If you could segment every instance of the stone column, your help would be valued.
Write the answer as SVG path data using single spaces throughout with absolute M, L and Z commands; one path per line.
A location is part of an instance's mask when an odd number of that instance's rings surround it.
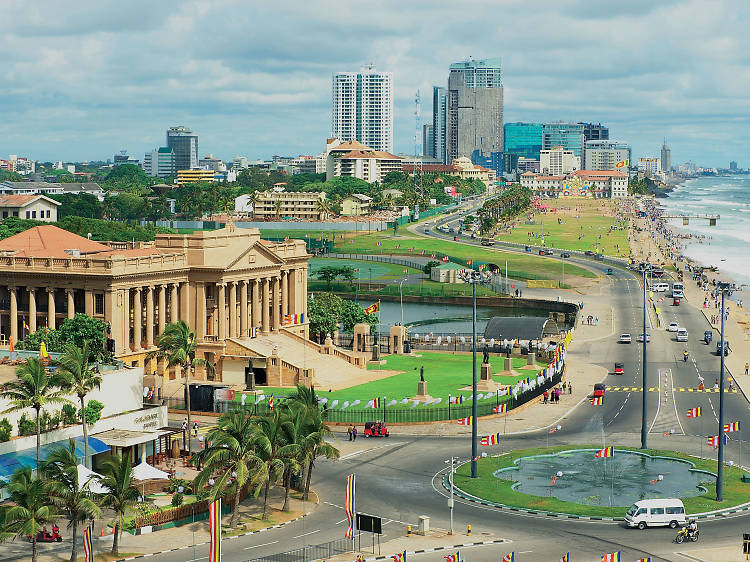
M 189 283 L 186 281 L 180 283 L 180 293 L 179 297 L 180 317 L 188 326 L 191 326 L 193 322 L 191 315 L 190 306 Z
M 178 291 L 178 283 L 171 284 L 170 305 L 170 322 L 177 322 L 179 318 Z
M 204 339 L 206 332 L 206 318 L 207 314 L 206 305 L 206 295 L 205 284 L 200 281 L 197 285 L 197 324 L 196 328 L 197 332 L 196 335 L 198 339 Z
M 298 314 L 297 306 L 296 283 L 296 279 L 297 277 L 295 268 L 288 271 L 288 287 L 287 291 L 289 303 L 289 314 Z
M 145 288 L 146 292 L 146 349 L 152 348 L 154 344 L 154 310 L 153 287 L 149 286 Z
M 274 332 L 278 332 L 280 327 L 280 277 L 273 277 L 271 281 L 272 285 L 272 327 Z
M 110 288 L 104 292 L 104 320 L 108 325 L 110 329 L 109 337 L 114 340 L 115 348 L 115 353 L 121 353 L 124 348 L 122 334 L 123 315 L 118 307 L 118 299 L 119 292 Z
M 10 335 L 13 340 L 14 344 L 18 342 L 18 325 L 17 288 L 13 286 L 9 287 L 10 305 Z
M 133 329 L 134 333 L 134 350 L 137 351 L 141 350 L 142 346 L 142 317 L 143 313 L 142 304 L 142 288 L 140 287 L 135 288 L 133 301 L 134 321 Z
M 243 279 L 240 283 L 240 337 L 248 337 L 248 281 Z
M 237 309 L 237 282 L 232 281 L 229 285 L 229 337 L 236 338 L 238 334 Z
M 120 351 L 130 351 L 130 339 L 131 331 L 130 322 L 131 302 L 129 289 L 120 290 L 120 295 L 122 299 L 121 311 L 122 321 L 122 334 L 123 346 Z
M 84 311 L 86 315 L 93 317 L 95 308 L 94 301 L 94 294 L 89 290 L 85 290 L 84 297 Z
M 307 279 L 308 269 L 302 269 L 300 282 L 301 288 L 300 290 L 301 294 L 301 302 L 298 308 L 300 312 L 305 314 L 305 319 L 307 322 Z
M 54 298 L 55 294 L 55 289 L 49 286 L 46 290 L 48 295 L 48 326 L 50 330 L 56 329 L 56 319 L 55 302 Z
M 75 316 L 75 312 L 74 289 L 66 289 L 67 303 L 67 318 L 71 319 Z
M 226 339 L 227 330 L 226 329 L 226 283 L 217 283 L 217 297 L 218 327 L 218 337 L 220 341 Z
M 257 328 L 261 326 L 262 320 L 262 309 L 260 304 L 261 300 L 261 284 L 259 279 L 251 280 L 252 301 L 251 322 L 250 326 Z
M 262 328 L 261 330 L 263 334 L 268 334 L 270 330 L 270 322 L 269 315 L 270 309 L 269 278 L 263 278 L 261 281 L 262 287 L 261 306 L 262 324 Z
M 36 332 L 37 328 L 37 312 L 35 287 L 26 287 L 29 295 L 29 332 L 32 333 Z
M 285 269 L 283 272 L 282 270 L 281 285 L 281 312 L 282 318 L 290 314 L 289 305 L 289 278 L 288 273 Z
M 167 317 L 166 297 L 167 285 L 163 284 L 159 286 L 158 307 L 158 328 L 157 333 L 160 335 L 164 330 L 167 322 L 166 315 Z

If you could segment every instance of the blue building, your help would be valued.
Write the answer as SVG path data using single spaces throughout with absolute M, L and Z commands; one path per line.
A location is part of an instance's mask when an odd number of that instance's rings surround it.
M 558 122 L 543 124 L 542 137 L 542 150 L 550 150 L 556 147 L 561 147 L 565 150 L 572 151 L 574 156 L 582 158 L 584 147 L 584 124 L 580 123 L 571 123 Z
M 534 123 L 515 122 L 504 124 L 504 133 L 505 137 L 504 146 L 505 153 L 515 155 L 521 157 L 538 160 L 540 156 L 540 151 L 542 148 L 542 135 L 543 125 L 540 123 Z

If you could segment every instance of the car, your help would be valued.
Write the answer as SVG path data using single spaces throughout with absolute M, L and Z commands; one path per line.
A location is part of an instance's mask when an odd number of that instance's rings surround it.
M 680 499 L 667 498 L 663 499 L 651 499 L 639 501 L 629 508 L 625 516 L 625 522 L 628 527 L 636 527 L 642 530 L 652 526 L 668 526 L 673 529 L 687 523 L 684 505 Z
M 677 331 L 676 340 L 678 342 L 688 342 L 688 331 L 682 328 Z
M 451 227 L 448 231 L 450 234 L 454 234 L 455 233 L 455 229 Z
M 493 246 L 494 244 L 494 240 L 487 238 L 482 238 L 481 241 L 481 245 L 484 246 Z
M 564 253 L 561 253 L 561 258 L 570 258 L 570 253 L 566 252 L 562 252 Z
M 673 298 L 673 306 L 680 306 L 681 301 L 680 298 Z
M 428 234 L 430 233 L 430 229 L 428 228 L 426 228 L 423 230 L 424 234 Z
M 707 330 L 705 331 L 704 332 L 704 340 L 707 345 L 712 341 L 713 334 L 711 330 Z
M 637 341 L 642 344 L 644 340 L 644 336 L 643 333 L 639 333 L 637 337 Z M 647 343 L 650 343 L 651 339 L 651 335 L 647 332 L 645 338 Z
M 553 252 L 549 250 L 544 249 L 540 249 L 537 253 L 541 256 L 549 255 L 549 256 L 553 255 Z
M 529 246 L 525 246 L 525 252 L 531 252 L 532 250 L 533 249 Z
M 614 365 L 614 369 L 613 373 L 616 375 L 624 375 L 624 363 L 620 362 L 616 362 Z
M 595 253 L 594 255 L 594 259 L 599 260 L 597 261 L 602 261 L 604 258 L 603 254 L 599 253 Z
M 613 275 L 613 269 L 611 268 L 607 268 L 605 272 L 608 275 Z
M 676 322 L 671 322 L 667 327 L 667 331 L 670 332 L 677 332 L 680 328 L 678 323 Z
M 593 256 L 596 254 L 593 251 L 589 250 L 588 250 L 584 252 L 585 257 L 586 256 Z
M 628 344 L 632 343 L 632 338 L 631 334 L 627 333 L 624 333 L 620 335 L 618 342 L 621 343 Z

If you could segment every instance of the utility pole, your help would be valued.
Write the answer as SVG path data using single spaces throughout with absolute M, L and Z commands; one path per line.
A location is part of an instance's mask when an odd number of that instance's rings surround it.
M 724 338 L 725 322 L 725 294 L 729 284 L 719 282 L 719 288 L 721 291 L 721 323 L 720 348 L 719 401 L 719 411 L 718 430 L 719 442 L 718 446 L 716 496 L 717 501 L 723 501 L 723 477 L 724 455 L 724 441 L 725 437 L 724 426 L 724 383 L 725 361 L 725 347 L 726 343 Z
M 478 478 L 477 467 L 477 427 L 478 423 L 477 416 L 477 380 L 476 357 L 476 342 L 477 338 L 476 331 L 476 287 L 479 280 L 480 272 L 471 271 L 472 289 L 472 393 L 472 446 L 471 477 Z
M 641 449 L 647 449 L 647 398 L 648 394 L 647 379 L 647 315 L 646 280 L 646 271 L 644 266 L 643 273 L 643 327 L 642 376 L 642 416 L 641 439 Z

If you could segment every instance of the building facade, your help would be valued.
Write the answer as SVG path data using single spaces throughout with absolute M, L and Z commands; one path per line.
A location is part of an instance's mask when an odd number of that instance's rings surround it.
M 379 182 L 390 172 L 402 170 L 401 158 L 388 152 L 375 150 L 357 141 L 342 141 L 338 139 L 328 139 L 326 146 L 326 180 L 330 181 L 333 177 L 354 177 L 365 180 L 370 183 Z
M 540 172 L 545 175 L 560 176 L 568 174 L 580 169 L 581 166 L 580 157 L 575 155 L 573 151 L 562 148 L 564 147 L 557 146 L 557 147 L 540 151 Z
M 24 219 L 37 220 L 47 222 L 57 222 L 57 208 L 62 203 L 43 195 L 2 195 L 0 198 L 0 217 L 3 219 L 10 217 L 16 217 Z
M 326 192 L 291 192 L 274 190 L 274 191 L 257 192 L 255 201 L 253 205 L 253 215 L 256 219 L 265 220 L 279 220 L 283 218 L 292 218 L 306 220 L 324 220 L 328 215 L 320 204 L 326 201 Z
M 662 168 L 660 158 L 648 157 L 640 157 L 637 164 L 639 172 L 642 172 L 648 176 L 651 177 L 657 176 Z
M 433 89 L 433 120 L 432 124 L 433 130 L 433 141 L 432 156 L 444 163 L 448 162 L 447 158 L 446 147 L 447 121 L 447 107 L 448 93 L 447 88 L 436 86 Z
M 553 176 L 537 174 L 530 172 L 522 173 L 520 181 L 521 185 L 530 189 L 538 196 L 550 198 L 567 197 L 608 198 L 621 198 L 627 196 L 628 175 L 619 171 L 598 171 L 580 170 L 563 176 Z
M 591 140 L 585 142 L 585 153 L 583 167 L 586 170 L 613 170 L 618 169 L 626 173 L 630 170 L 631 148 L 628 144 L 612 140 Z
M 177 170 L 192 169 L 198 167 L 198 136 L 193 133 L 192 130 L 184 126 L 178 126 L 167 129 L 166 137 L 167 147 L 172 148 L 175 155 L 175 165 Z
M 584 142 L 595 140 L 609 140 L 609 128 L 599 123 L 595 124 L 591 123 L 585 123 L 581 122 L 578 124 L 583 125 Z
M 535 160 L 539 160 L 542 147 L 542 131 L 543 127 L 541 123 L 533 123 L 515 122 L 504 124 L 504 150 L 506 154 L 513 154 L 525 158 Z
M 181 185 L 188 183 L 203 181 L 213 182 L 217 173 L 221 174 L 221 172 L 216 172 L 210 169 L 186 169 L 186 170 L 177 170 L 177 183 Z
M 422 156 L 429 158 L 434 158 L 433 149 L 434 151 L 434 130 L 432 124 L 424 124 L 422 130 Z
M 377 150 L 393 152 L 393 75 L 389 72 L 377 72 L 373 64 L 361 68 L 359 73 L 345 72 L 334 74 L 332 80 L 332 136 L 345 141 L 356 140 Z
M 468 157 L 475 163 L 485 165 L 489 162 L 494 162 L 497 166 L 492 166 L 499 174 L 503 147 L 503 93 L 501 61 L 499 58 L 471 60 L 451 64 L 448 81 L 446 136 L 446 163 L 460 157 Z
M 661 172 L 668 174 L 671 173 L 671 150 L 667 144 L 665 139 L 661 149 Z
M 561 147 L 565 150 L 573 152 L 576 157 L 581 158 L 584 148 L 584 125 L 579 123 L 571 123 L 558 122 L 543 124 L 542 135 L 542 150 L 549 150 L 556 147 Z
M 372 198 L 363 194 L 352 194 L 341 201 L 341 216 L 360 216 L 369 215 L 371 211 L 371 206 Z
M 173 149 L 169 147 L 161 147 L 145 153 L 144 157 L 143 166 L 144 172 L 151 177 L 157 177 L 164 178 L 174 176 L 177 171 L 175 153 Z

